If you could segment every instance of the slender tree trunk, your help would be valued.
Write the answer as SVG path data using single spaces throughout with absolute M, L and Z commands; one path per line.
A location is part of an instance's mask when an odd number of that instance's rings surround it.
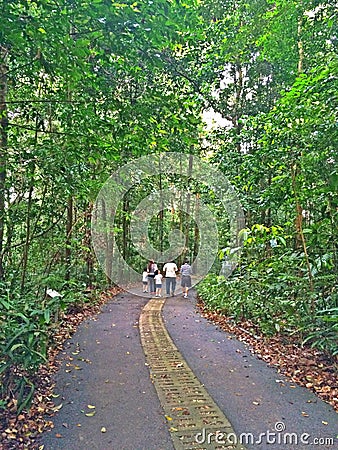
M 107 214 L 106 205 L 104 198 L 102 198 L 101 201 L 102 217 L 102 221 L 105 227 L 106 227 L 104 232 L 103 235 L 105 254 L 105 272 L 108 283 L 110 283 L 111 267 L 111 265 L 109 265 L 108 242 L 107 218 Z
M 113 268 L 114 254 L 115 250 L 114 245 L 115 239 L 114 230 L 110 227 L 109 230 L 108 234 L 107 253 L 109 268 L 109 285 L 113 284 L 112 283 L 113 276 L 113 272 L 114 266 Z M 109 222 L 110 226 L 111 226 L 114 222 L 115 218 L 115 212 L 111 208 L 110 213 L 110 218 Z M 116 276 L 116 269 L 115 267 L 115 272 L 114 276 Z
M 179 191 L 179 204 L 178 209 L 179 225 L 179 229 L 181 233 L 183 233 L 184 227 L 184 222 L 183 203 L 183 193 L 181 188 Z M 177 261 L 178 266 L 181 266 L 183 261 L 183 255 L 182 254 L 178 256 Z M 180 175 L 182 181 L 183 175 L 183 170 L 182 161 L 180 161 Z M 184 249 L 183 252 L 184 254 Z
M 6 103 L 7 93 L 7 67 L 5 63 L 6 59 L 7 51 L 5 47 L 0 46 L 0 120 L 0 281 L 3 281 L 5 277 L 4 260 L 4 248 L 5 216 L 6 212 L 5 207 L 6 183 L 6 158 L 8 139 L 8 123 Z
M 67 212 L 66 235 L 66 239 L 65 260 L 66 266 L 65 277 L 65 281 L 69 281 L 71 277 L 71 241 L 72 237 L 73 217 L 73 198 L 71 195 L 68 199 L 67 206 Z
M 27 212 L 26 221 L 26 235 L 25 242 L 23 250 L 22 264 L 21 285 L 21 291 L 23 291 L 25 284 L 27 268 L 30 243 L 31 229 L 31 215 L 32 199 L 34 188 L 33 183 L 30 187 L 29 191 L 28 200 Z
M 331 228 L 331 241 L 332 249 L 333 253 L 334 267 L 338 268 L 338 243 L 336 237 L 338 233 L 338 229 L 337 224 L 335 220 L 335 209 L 337 209 L 337 206 L 336 206 L 332 203 L 331 199 L 328 199 L 328 208 L 330 220 Z
M 106 279 L 109 286 L 112 279 L 113 261 L 114 241 L 114 232 L 110 228 L 111 224 L 113 224 L 112 215 L 113 217 L 113 211 L 110 212 L 111 218 L 108 225 L 107 218 L 108 214 L 106 204 L 104 199 L 102 198 L 101 202 L 103 223 L 106 225 L 106 230 L 104 234 L 105 258 L 105 269 Z
M 94 267 L 93 258 L 93 249 L 91 243 L 92 242 L 91 237 L 91 219 L 93 207 L 93 203 L 89 201 L 85 214 L 85 251 L 86 269 L 87 285 L 89 288 L 92 284 L 93 280 L 92 281 L 93 275 L 93 265 Z
M 299 190 L 297 184 L 297 180 L 300 170 L 300 159 L 302 156 L 302 152 L 299 152 L 291 166 L 291 173 L 292 185 L 294 193 L 296 213 L 295 225 L 296 231 L 296 248 L 302 248 L 305 258 L 308 276 L 310 290 L 313 291 L 314 287 L 313 280 L 307 246 L 303 230 L 303 208 L 300 201 Z M 302 16 L 299 17 L 298 24 L 298 76 L 303 72 L 304 54 L 302 39 Z M 313 297 L 311 297 L 311 309 L 314 313 L 315 306 Z
M 197 224 L 199 214 L 200 202 L 200 194 L 196 194 L 195 208 L 195 212 L 194 216 L 195 220 L 194 235 L 193 254 L 193 260 L 195 260 L 197 256 L 199 248 L 199 231 L 198 222 Z M 196 263 L 194 267 L 195 272 L 199 271 L 198 270 Z
M 128 198 L 124 198 L 123 203 L 123 216 L 122 220 L 123 236 L 123 247 L 122 245 L 123 252 L 122 252 L 124 260 L 126 260 L 128 251 L 128 222 L 127 218 L 129 203 L 127 199 Z
M 124 198 L 123 203 L 123 215 L 122 219 L 123 237 L 122 251 L 123 259 L 126 261 L 129 255 L 129 249 L 130 229 L 129 210 L 129 200 L 126 195 Z M 125 278 L 127 274 L 123 273 L 122 275 L 124 283 L 125 282 L 127 282 L 131 280 Z
M 160 246 L 160 250 L 162 254 L 163 252 L 163 247 L 164 249 L 163 240 L 164 214 L 164 207 L 162 191 L 163 186 L 162 185 L 162 171 L 160 166 L 159 185 L 160 194 L 161 196 L 160 201 L 159 224 L 159 232 Z
M 296 197 L 296 217 L 295 221 L 296 235 L 296 239 L 295 244 L 296 248 L 301 248 L 303 245 L 302 231 L 303 229 L 303 209 L 300 203 L 296 183 L 297 177 L 300 171 L 299 166 L 299 160 L 302 155 L 300 151 L 300 155 L 297 154 L 295 159 L 292 164 L 291 169 L 291 173 L 292 183 L 294 191 Z M 297 39 L 298 37 L 298 75 L 302 74 L 303 66 L 303 58 L 304 58 L 302 42 L 302 15 L 298 20 Z
M 183 254 L 183 262 L 186 257 L 188 252 L 189 252 L 190 240 L 190 224 L 191 220 L 190 216 L 191 212 L 191 195 L 189 191 L 187 192 L 186 201 L 186 217 L 184 233 L 185 235 L 185 246 Z M 193 155 L 190 155 L 189 158 L 188 175 L 187 173 L 188 179 L 191 177 L 193 166 Z
M 233 126 L 236 131 L 236 135 L 237 137 L 235 145 L 238 153 L 241 154 L 241 142 L 240 135 L 242 127 L 239 120 L 242 114 L 241 109 L 241 105 L 243 93 L 244 77 L 243 70 L 239 62 L 235 67 L 234 83 L 236 88 L 235 101 L 234 110 L 232 118 L 232 122 Z
M 33 161 L 33 165 L 29 168 L 31 177 L 30 182 L 31 184 L 29 190 L 27 210 L 26 223 L 26 235 L 24 247 L 23 252 L 22 269 L 21 284 L 21 291 L 23 291 L 25 284 L 27 268 L 29 255 L 29 251 L 31 238 L 31 228 L 32 216 L 31 214 L 33 197 L 34 187 L 34 177 L 35 167 Z M 34 149 L 36 148 L 38 140 L 38 133 L 39 119 L 36 115 L 35 124 Z
M 292 166 L 291 170 L 292 180 L 292 184 L 294 193 L 296 209 L 296 236 L 300 241 L 301 246 L 303 250 L 307 268 L 309 283 L 310 290 L 313 291 L 314 286 L 313 285 L 313 278 L 311 270 L 310 262 L 308 254 L 306 241 L 304 235 L 302 221 L 303 216 L 302 213 L 302 208 L 299 200 L 299 196 L 298 192 L 296 174 L 297 174 L 296 170 L 296 166 Z M 311 308 L 314 312 L 314 306 L 313 299 L 311 299 Z
M 303 73 L 304 55 L 304 51 L 302 37 L 303 19 L 302 14 L 298 20 L 298 30 L 297 28 L 298 34 L 298 75 L 302 73 Z

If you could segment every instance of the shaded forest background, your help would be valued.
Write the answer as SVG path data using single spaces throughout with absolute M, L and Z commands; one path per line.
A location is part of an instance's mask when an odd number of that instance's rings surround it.
M 314 0 L 187 1 L 161 0 L 121 3 L 105 0 L 15 0 L 1 2 L 0 57 L 0 351 L 1 407 L 5 408 L 9 396 L 17 398 L 19 412 L 28 406 L 34 392 L 33 375 L 44 361 L 62 312 L 85 302 L 95 302 L 97 295 L 109 282 L 96 261 L 91 244 L 90 224 L 93 204 L 102 185 L 113 171 L 127 162 L 152 153 L 173 152 L 197 155 L 221 170 L 235 188 L 245 212 L 246 224 L 241 234 L 244 244 L 241 260 L 230 278 L 219 277 L 218 267 L 197 288 L 207 307 L 230 316 L 236 321 L 249 320 L 253 327 L 268 335 L 283 333 L 333 355 L 337 355 L 338 315 L 337 273 L 338 193 L 337 146 L 337 25 L 334 2 Z M 132 249 L 129 225 L 133 209 L 148 191 L 162 187 L 160 176 L 134 189 L 120 206 L 115 232 L 124 256 L 139 270 L 144 263 Z M 167 234 L 178 223 L 188 237 L 187 254 L 195 255 L 199 232 L 186 216 L 167 212 L 154 218 L 150 236 L 157 249 L 166 244 Z M 220 205 L 210 199 L 210 206 L 219 220 L 220 243 L 218 266 L 227 260 L 227 222 Z M 207 111 L 223 122 L 206 127 L 204 118 Z M 52 298 L 45 294 L 48 287 L 59 291 L 63 296 Z

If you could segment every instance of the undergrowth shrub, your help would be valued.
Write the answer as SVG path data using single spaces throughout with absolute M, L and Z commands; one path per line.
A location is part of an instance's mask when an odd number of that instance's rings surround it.
M 64 313 L 74 307 L 79 309 L 81 304 L 95 301 L 93 292 L 86 292 L 74 281 L 59 289 L 65 295 L 51 298 L 47 295 L 41 295 L 41 290 L 31 290 L 21 293 L 19 288 L 4 286 L 0 293 L 0 407 L 5 408 L 9 401 L 14 399 L 18 415 L 23 409 L 28 408 L 33 397 L 35 388 L 34 377 L 42 363 L 46 362 L 48 349 L 53 343 L 53 334 Z
M 277 333 L 297 335 L 302 343 L 308 343 L 317 348 L 334 355 L 338 354 L 337 342 L 338 330 L 338 314 L 337 291 L 334 275 L 314 278 L 314 290 L 310 292 L 308 280 L 298 266 L 296 271 L 293 264 L 288 265 L 285 261 L 286 257 L 277 260 L 273 257 L 259 264 L 240 265 L 228 279 L 211 273 L 197 286 L 198 293 L 207 308 L 227 316 L 237 322 L 244 320 L 250 320 L 263 334 L 271 336 Z

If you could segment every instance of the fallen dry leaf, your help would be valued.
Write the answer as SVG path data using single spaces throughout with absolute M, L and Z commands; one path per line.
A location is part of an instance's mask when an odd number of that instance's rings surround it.
M 100 307 L 120 292 L 120 288 L 114 287 L 100 294 L 100 301 L 95 304 L 85 303 L 79 306 L 71 305 L 66 313 L 63 313 L 62 322 L 58 323 L 58 327 L 53 330 L 52 341 L 48 351 L 48 363 L 41 365 L 38 373 L 34 377 L 34 382 L 36 387 L 35 392 L 31 406 L 29 410 L 24 410 L 17 416 L 17 400 L 14 396 L 4 399 L 0 399 L 5 401 L 6 410 L 0 412 L 0 450 L 22 450 L 38 448 L 40 450 L 45 448 L 43 445 L 37 446 L 36 440 L 42 432 L 53 429 L 54 425 L 50 419 L 53 415 L 57 414 L 62 405 L 57 406 L 53 403 L 54 399 L 59 397 L 60 395 L 53 392 L 55 386 L 51 376 L 59 369 L 61 364 L 58 358 L 59 353 L 64 350 L 63 343 L 73 335 L 79 324 L 88 318 L 91 318 L 100 311 Z M 18 433 L 11 433 L 12 438 L 8 438 L 4 430 L 14 428 Z M 76 345 L 75 354 L 80 353 L 79 345 Z M 73 365 L 69 364 L 67 372 L 71 372 Z M 60 438 L 64 437 L 59 432 L 56 437 Z M 22 372 L 22 376 L 27 376 L 28 374 Z M 81 428 L 81 423 L 76 425 Z
M 323 352 L 305 345 L 302 345 L 301 338 L 297 339 L 296 335 L 291 336 L 279 334 L 272 337 L 268 337 L 260 333 L 257 327 L 248 320 L 236 324 L 232 319 L 216 312 L 208 310 L 201 301 L 197 305 L 203 317 L 212 322 L 225 331 L 232 334 L 238 339 L 248 344 L 251 352 L 268 364 L 277 368 L 280 374 L 286 377 L 295 384 L 288 386 L 293 389 L 298 385 L 306 387 L 324 401 L 330 404 L 338 411 L 338 405 L 336 377 L 338 362 L 338 356 L 332 357 Z M 240 349 L 236 351 L 240 354 Z
M 60 405 L 56 406 L 53 408 L 52 407 L 52 411 L 54 411 L 55 412 L 60 410 L 63 406 L 62 402 Z M 42 411 L 37 411 L 40 412 Z

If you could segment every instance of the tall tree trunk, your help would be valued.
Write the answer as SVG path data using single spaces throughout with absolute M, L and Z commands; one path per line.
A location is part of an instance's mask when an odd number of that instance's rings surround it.
M 0 281 L 4 280 L 5 276 L 4 261 L 5 217 L 6 212 L 5 207 L 6 183 L 6 159 L 8 139 L 8 123 L 6 102 L 7 94 L 7 68 L 6 63 L 7 49 L 0 45 Z
M 87 283 L 87 287 L 92 287 L 93 278 L 93 268 L 94 264 L 93 259 L 93 250 L 91 242 L 92 242 L 91 235 L 91 219 L 93 207 L 93 203 L 89 201 L 85 214 L 85 240 L 84 244 L 85 249 L 86 273 Z
M 127 218 L 129 203 L 126 197 L 125 197 L 123 201 L 123 214 L 122 221 L 123 235 L 123 239 L 122 252 L 124 260 L 126 260 L 128 252 L 128 222 Z
M 25 284 L 27 268 L 30 243 L 31 229 L 31 214 L 32 200 L 34 188 L 33 183 L 30 187 L 29 191 L 28 200 L 27 210 L 26 223 L 26 233 L 25 242 L 23 250 L 22 263 L 21 286 L 21 291 L 23 291 Z
M 23 250 L 22 266 L 21 285 L 21 291 L 23 291 L 25 284 L 28 261 L 29 256 L 29 252 L 31 237 L 31 224 L 32 218 L 31 214 L 33 197 L 34 187 L 34 180 L 35 166 L 33 161 L 32 165 L 29 163 L 28 169 L 30 172 L 30 182 L 31 184 L 29 188 L 28 203 L 27 207 L 26 226 L 26 233 L 25 242 Z M 35 124 L 34 149 L 36 148 L 38 141 L 38 135 L 39 119 L 36 115 Z
M 199 248 L 199 233 L 198 220 L 200 205 L 200 194 L 196 194 L 195 208 L 195 212 L 194 216 L 195 220 L 194 234 L 193 253 L 193 260 L 195 260 L 197 256 Z M 197 262 L 194 267 L 195 272 L 199 271 L 198 270 L 197 265 Z
M 65 280 L 66 282 L 70 281 L 71 277 L 72 252 L 72 239 L 73 217 L 74 207 L 73 200 L 73 196 L 70 194 L 67 201 L 67 211 L 66 234 L 66 238 L 65 245 L 66 243 L 65 254 Z M 72 100 L 72 92 L 69 85 L 69 82 L 67 82 L 67 99 L 70 103 Z M 71 128 L 72 122 L 72 117 L 73 116 L 69 115 L 67 122 L 68 127 Z M 73 28 L 71 25 L 70 34 L 71 38 L 73 38 L 72 34 Z M 64 150 L 67 151 L 67 143 Z
M 122 214 L 123 214 L 122 220 L 123 236 L 122 250 L 122 254 L 124 261 L 127 261 L 127 259 L 129 255 L 129 250 L 130 230 L 129 209 L 129 200 L 126 194 L 123 201 L 123 210 Z M 125 278 L 127 274 L 123 273 L 122 276 L 123 282 L 129 282 L 130 280 Z
M 303 230 L 303 208 L 300 199 L 300 190 L 297 185 L 297 178 L 300 172 L 300 160 L 302 157 L 302 151 L 296 153 L 295 159 L 292 163 L 291 168 L 291 173 L 292 185 L 294 193 L 296 213 L 295 225 L 296 233 L 296 243 L 295 241 L 296 248 L 302 248 L 306 264 L 310 290 L 313 291 L 314 287 L 309 256 L 306 242 Z M 302 16 L 299 17 L 298 24 L 298 76 L 303 72 L 304 52 L 302 42 Z M 311 309 L 314 313 L 315 306 L 313 296 L 311 299 Z
M 297 30 L 298 38 L 298 75 L 302 73 L 303 73 L 304 53 L 303 43 L 302 38 L 303 20 L 303 16 L 301 15 L 298 20 L 298 26 Z
M 313 285 L 313 279 L 308 252 L 307 250 L 307 246 L 303 230 L 303 226 L 302 221 L 303 217 L 302 212 L 302 208 L 300 203 L 298 190 L 297 185 L 297 177 L 296 179 L 297 174 L 296 170 L 297 168 L 295 164 L 291 169 L 292 183 L 294 194 L 296 209 L 296 233 L 297 239 L 299 239 L 303 250 L 307 268 L 309 283 L 310 290 L 313 291 L 314 286 Z M 314 306 L 313 299 L 311 299 L 311 308 L 314 312 Z
M 107 251 L 107 256 L 108 260 L 107 264 L 109 264 L 109 271 L 107 272 L 109 275 L 108 280 L 108 284 L 111 285 L 112 284 L 113 274 L 113 266 L 115 249 L 114 246 L 115 239 L 114 230 L 110 225 L 114 224 L 115 218 L 115 211 L 112 209 L 110 209 L 110 217 L 109 222 L 110 226 L 108 234 Z M 116 277 L 116 267 L 115 270 L 114 277 Z
M 159 247 L 162 254 L 164 246 L 163 243 L 163 234 L 164 220 L 164 207 L 162 191 L 163 186 L 162 185 L 162 174 L 161 165 L 160 167 L 159 184 L 160 196 L 161 194 L 160 202 L 159 221 L 159 235 L 160 245 Z M 160 160 L 160 165 L 161 163 L 161 158 Z
M 238 154 L 241 154 L 241 140 L 240 136 L 242 128 L 239 118 L 240 120 L 242 113 L 242 105 L 241 107 L 243 93 L 244 81 L 244 76 L 242 67 L 239 62 L 234 68 L 234 73 L 235 95 L 235 102 L 232 117 L 232 124 L 236 132 L 236 140 L 235 144 Z
M 299 159 L 302 155 L 300 151 L 300 155 L 297 154 L 295 159 L 292 164 L 291 169 L 291 173 L 292 183 L 296 199 L 296 217 L 295 221 L 296 237 L 295 244 L 296 248 L 300 248 L 303 246 L 302 229 L 303 231 L 303 209 L 300 203 L 298 194 L 297 190 L 296 181 L 300 170 L 299 165 Z M 298 20 L 297 36 L 298 42 L 298 75 L 302 74 L 303 68 L 303 61 L 304 57 L 302 41 L 302 16 L 300 16 Z
M 103 222 L 107 228 L 104 234 L 105 258 L 105 269 L 106 279 L 109 286 L 112 279 L 113 262 L 114 242 L 114 231 L 110 228 L 114 222 L 114 211 L 107 211 L 107 206 L 103 197 L 101 201 L 102 215 Z M 108 213 L 110 214 L 110 218 L 109 222 L 107 221 Z
M 71 195 L 68 199 L 67 206 L 67 213 L 66 234 L 66 238 L 65 261 L 66 267 L 65 274 L 65 281 L 69 281 L 71 277 L 71 241 L 72 237 L 73 217 L 73 198 Z
M 186 260 L 187 254 L 189 252 L 190 240 L 189 238 L 190 230 L 191 216 L 190 218 L 191 210 L 191 195 L 189 191 L 190 190 L 188 190 L 186 198 L 186 216 L 184 232 L 185 238 L 185 246 L 183 254 L 183 262 L 182 260 L 183 263 L 185 258 Z M 191 177 L 193 166 L 193 155 L 190 154 L 189 158 L 188 175 L 187 173 L 188 181 Z

